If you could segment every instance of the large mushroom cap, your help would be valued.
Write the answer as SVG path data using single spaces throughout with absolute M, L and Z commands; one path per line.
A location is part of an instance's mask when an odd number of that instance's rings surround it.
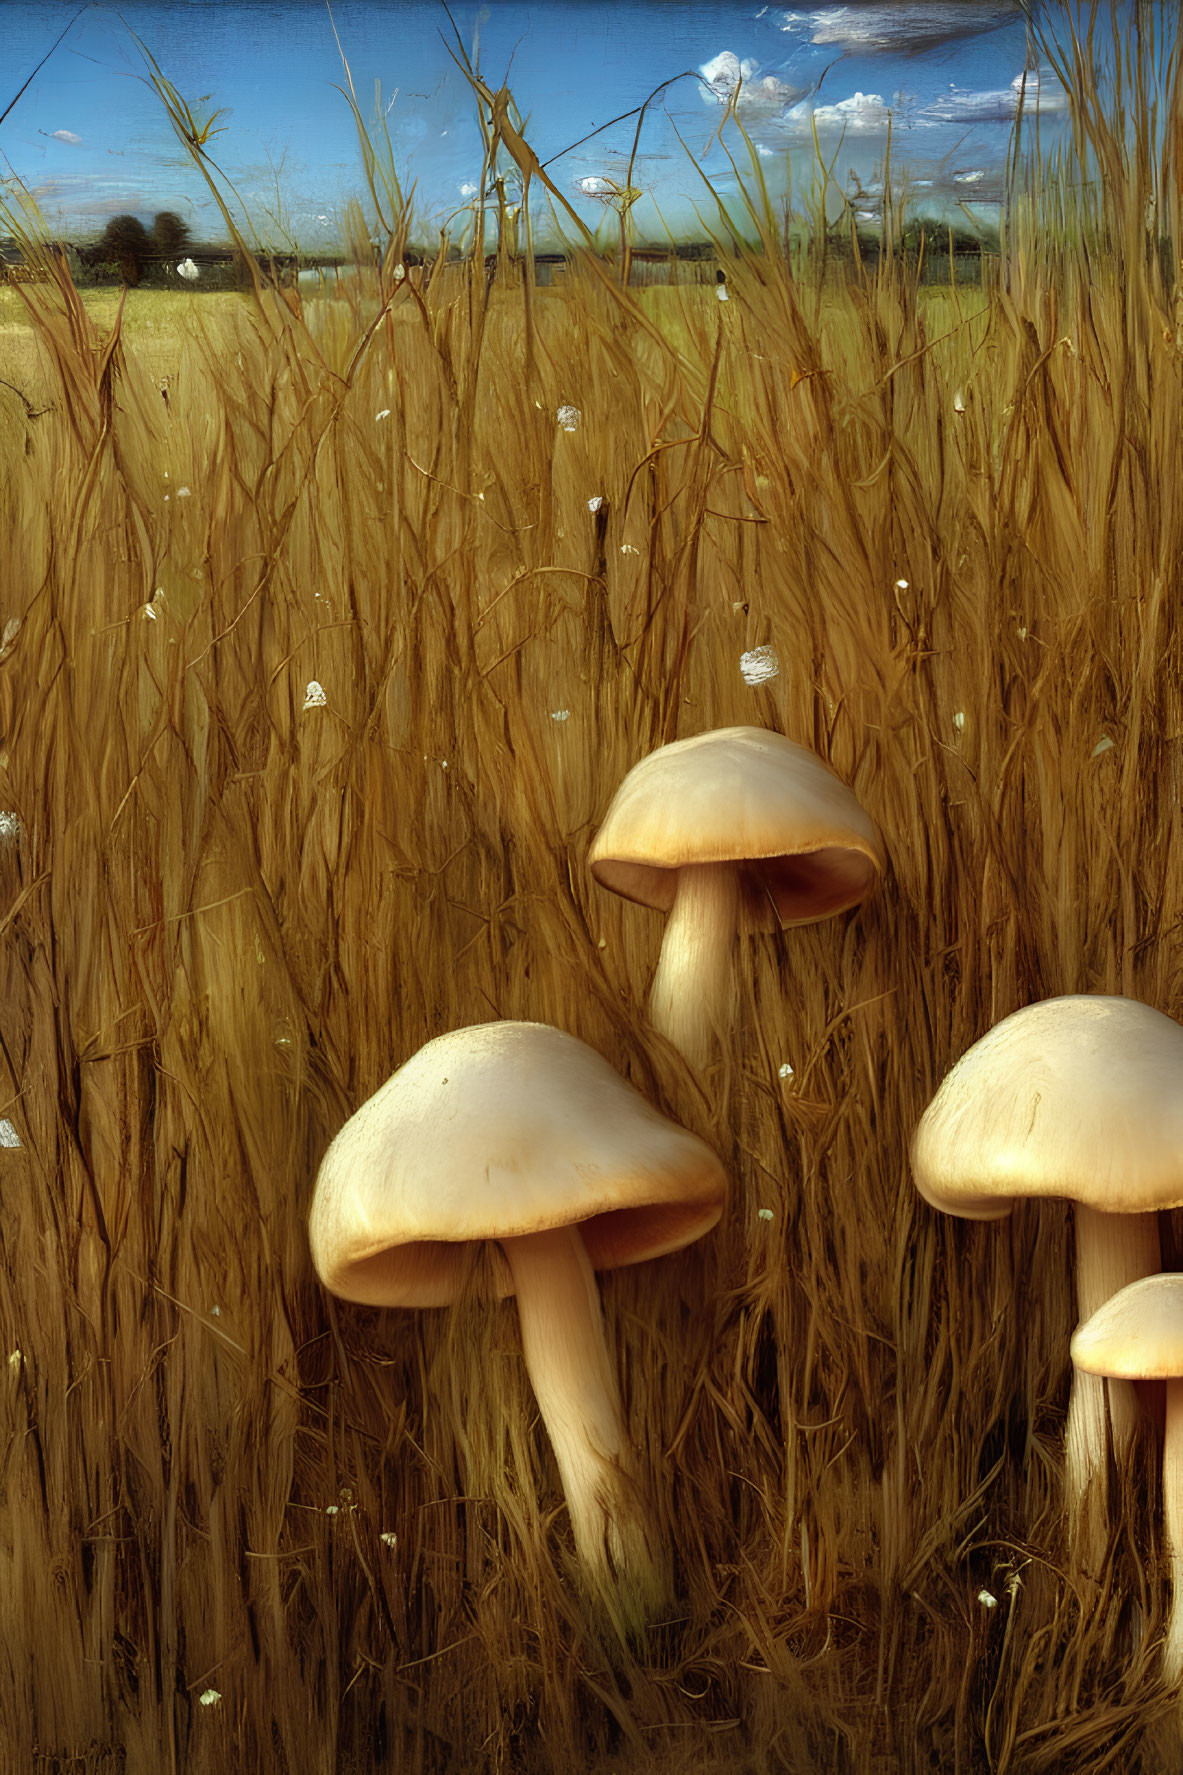
M 680 1248 L 710 1230 L 721 1214 L 726 1178 L 718 1158 L 701 1140 L 655 1111 L 597 1052 L 569 1034 L 543 1024 L 503 1021 L 453 1031 L 426 1044 L 351 1117 L 328 1148 L 317 1178 L 309 1222 L 314 1266 L 327 1288 L 343 1298 L 375 1305 L 440 1306 L 457 1299 L 469 1266 L 471 1242 L 509 1238 L 578 1223 L 592 1265 L 602 1269 L 643 1261 Z M 504 1295 L 513 1289 L 504 1265 L 497 1284 Z
M 678 870 L 690 864 L 740 863 L 745 903 L 756 929 L 810 922 L 840 912 L 866 898 L 883 867 L 884 854 L 877 828 L 845 783 L 820 757 L 773 731 L 743 726 L 711 731 L 664 746 L 641 760 L 622 781 L 590 849 L 589 864 L 599 884 L 632 900 L 668 912 L 674 903 Z
M 1139 1000 L 1082 994 L 1033 1003 L 1003 1019 L 964 1054 L 945 1078 L 918 1125 L 911 1150 L 916 1188 L 936 1208 L 968 1219 L 1004 1218 L 1018 1196 L 1062 1196 L 1105 1212 L 1135 1214 L 1183 1204 L 1183 1026 Z
M 1075 1331 L 1070 1347 L 1073 1364 L 1086 1372 L 1110 1378 L 1138 1380 L 1183 1378 L 1183 1274 L 1156 1274 L 1131 1283 L 1112 1296 Z

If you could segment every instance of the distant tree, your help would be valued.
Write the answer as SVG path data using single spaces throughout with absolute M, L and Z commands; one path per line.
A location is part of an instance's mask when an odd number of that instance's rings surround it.
M 190 227 L 176 212 L 165 211 L 156 213 L 151 232 L 151 252 L 165 261 L 173 261 L 185 257 L 190 243 Z
M 95 252 L 100 260 L 117 264 L 124 282 L 133 287 L 139 283 L 146 263 L 153 251 L 152 240 L 142 221 L 134 215 L 125 214 L 114 217 L 108 222 Z

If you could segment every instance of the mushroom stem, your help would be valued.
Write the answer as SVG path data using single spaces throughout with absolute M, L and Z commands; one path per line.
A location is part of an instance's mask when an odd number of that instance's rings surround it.
M 1128 1456 L 1138 1419 L 1138 1402 L 1130 1381 L 1103 1378 L 1076 1369 L 1073 1376 L 1066 1432 L 1066 1483 L 1071 1544 L 1082 1567 L 1096 1576 L 1101 1569 L 1108 1541 L 1108 1435 L 1106 1419 L 1106 1388 L 1114 1450 L 1120 1464 Z M 1075 1207 L 1076 1279 L 1079 1322 L 1085 1322 L 1116 1293 L 1130 1283 L 1157 1273 L 1161 1266 L 1157 1214 L 1106 1214 L 1078 1203 Z
M 1165 1549 L 1171 1564 L 1172 1592 L 1163 1657 L 1165 1677 L 1171 1686 L 1177 1686 L 1183 1678 L 1183 1379 L 1171 1378 L 1166 1381 L 1166 1408 L 1163 1465 L 1163 1501 Z
M 732 954 L 740 908 L 739 872 L 732 863 L 685 866 L 678 871 L 674 901 L 669 914 L 659 960 L 650 995 L 650 1017 L 654 1027 L 674 1043 L 692 1065 L 705 1065 L 712 1056 L 716 1030 L 726 1027 L 733 973 Z
M 560 1471 L 580 1563 L 612 1613 L 623 1613 L 627 1629 L 637 1630 L 666 1597 L 666 1581 L 626 1432 L 620 1399 L 606 1341 L 594 1270 L 577 1227 L 565 1227 L 500 1240 L 516 1290 L 525 1362 Z

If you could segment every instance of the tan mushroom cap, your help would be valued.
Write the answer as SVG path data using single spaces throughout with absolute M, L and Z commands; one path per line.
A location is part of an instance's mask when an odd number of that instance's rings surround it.
M 818 756 L 773 731 L 743 726 L 714 730 L 664 746 L 641 760 L 622 781 L 588 854 L 593 875 L 602 886 L 640 903 L 668 912 L 674 903 L 678 869 L 690 865 L 728 862 L 747 865 L 741 872 L 744 901 L 757 929 L 811 922 L 847 909 L 867 896 L 884 865 L 883 847 L 875 824 L 840 777 Z
M 313 1261 L 324 1286 L 343 1298 L 375 1305 L 440 1306 L 457 1299 L 471 1264 L 471 1244 L 578 1224 L 593 1267 L 603 1269 L 644 1261 L 678 1249 L 709 1231 L 720 1218 L 727 1179 L 719 1160 L 705 1143 L 655 1110 L 599 1053 L 566 1032 L 538 1023 L 502 1021 L 456 1030 L 425 1044 L 350 1118 L 329 1147 L 317 1177 L 309 1225 Z M 498 1293 L 513 1292 L 507 1264 L 498 1265 Z
M 1073 1365 L 1089 1373 L 1114 1379 L 1175 1379 L 1183 1377 L 1183 1274 L 1157 1274 L 1129 1284 L 1104 1303 L 1075 1333 L 1070 1346 Z
M 947 1075 L 917 1126 L 910 1159 L 918 1191 L 937 1209 L 967 1218 L 986 1220 L 1005 1217 L 1019 1196 L 1066 1197 L 1103 1212 L 1138 1214 L 1183 1204 L 1183 1026 L 1140 1001 L 1115 996 L 1075 995 L 1039 1001 L 1004 1018 L 966 1052 Z

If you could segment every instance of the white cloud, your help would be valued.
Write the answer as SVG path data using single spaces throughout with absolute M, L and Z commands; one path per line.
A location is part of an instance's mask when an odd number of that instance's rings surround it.
M 941 123 L 1010 122 L 1017 114 L 1024 76 L 1020 73 L 1005 90 L 966 91 L 952 86 L 949 92 L 930 102 L 917 114 L 921 121 Z M 1023 104 L 1024 112 L 1045 115 L 1067 111 L 1068 95 L 1055 76 L 1030 69 L 1027 74 Z
M 814 107 L 812 114 L 813 120 L 819 130 L 843 128 L 850 134 L 876 133 L 886 128 L 892 110 L 879 94 L 868 94 L 858 91 L 850 97 L 832 104 Z
M 903 0 L 893 5 L 835 5 L 814 12 L 795 9 L 785 13 L 781 29 L 787 31 L 809 30 L 812 44 L 841 48 L 846 54 L 915 53 L 1020 21 L 1022 16 L 1017 0 L 991 5 L 976 4 L 976 0 L 947 0 L 947 4 L 916 4 Z
M 727 104 L 742 80 L 737 106 L 742 111 L 780 112 L 802 99 L 810 90 L 809 85 L 795 85 L 782 81 L 772 74 L 756 79 L 758 64 L 749 59 L 742 61 L 731 51 L 723 51 L 698 69 L 704 85 L 699 87 L 700 95 L 705 101 Z
M 76 145 L 80 143 L 82 138 L 73 132 L 65 129 L 59 129 L 51 133 L 51 139 L 72 145 Z

